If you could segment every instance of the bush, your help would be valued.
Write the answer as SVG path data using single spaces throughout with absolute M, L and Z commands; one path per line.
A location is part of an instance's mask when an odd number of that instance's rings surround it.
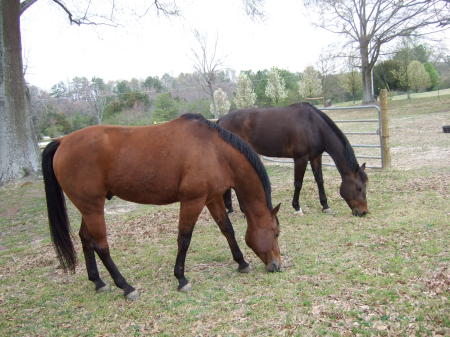
M 71 131 L 73 131 L 78 130 L 91 125 L 95 125 L 96 123 L 96 118 L 93 116 L 88 115 L 84 114 L 78 113 L 72 118 L 71 123 Z
M 50 111 L 46 112 L 41 120 L 39 124 L 39 135 L 41 136 L 45 135 L 54 138 L 71 132 L 72 130 L 71 124 L 66 115 L 53 111 L 50 106 Z

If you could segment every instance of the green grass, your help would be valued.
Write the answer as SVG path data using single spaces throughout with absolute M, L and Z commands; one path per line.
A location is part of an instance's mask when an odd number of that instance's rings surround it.
M 107 293 L 95 294 L 92 284 L 87 279 L 82 255 L 75 274 L 64 274 L 59 267 L 49 238 L 42 182 L 4 186 L 0 190 L 0 281 L 2 288 L 0 295 L 0 336 L 310 336 L 429 336 L 450 334 L 449 309 L 449 217 L 450 167 L 417 160 L 410 169 L 369 170 L 368 198 L 370 213 L 366 218 L 353 217 L 345 202 L 339 196 L 340 177 L 335 169 L 324 169 L 324 179 L 330 206 L 336 211 L 335 217 L 321 213 L 316 186 L 310 171 L 306 173 L 301 199 L 305 216 L 295 216 L 290 205 L 293 191 L 293 171 L 290 165 L 279 166 L 271 164 L 267 166 L 273 188 L 273 203 L 283 203 L 280 212 L 281 234 L 279 240 L 283 262 L 283 272 L 274 274 L 265 273 L 263 264 L 244 243 L 245 219 L 238 211 L 231 215 L 238 242 L 253 270 L 248 274 L 238 273 L 225 239 L 206 211 L 201 216 L 196 226 L 187 258 L 186 275 L 193 285 L 192 291 L 187 294 L 177 292 L 173 269 L 176 253 L 178 205 L 161 206 L 134 206 L 131 212 L 121 212 L 131 205 L 115 198 L 107 204 L 108 237 L 113 258 L 128 281 L 142 292 L 140 299 L 134 302 L 125 301 L 120 290 L 114 287 Z M 441 112 L 423 113 L 402 110 L 393 112 L 392 122 L 396 135 L 404 130 L 396 127 L 408 114 L 421 121 L 440 117 Z M 69 203 L 70 215 L 77 251 L 82 254 L 77 233 L 80 220 L 79 215 Z M 113 283 L 101 265 L 100 272 L 108 283 Z M 432 133 L 425 133 L 424 143 L 437 136 Z M 399 141 L 394 150 L 409 144 Z M 420 156 L 420 152 L 412 152 L 411 157 Z M 447 141 L 441 140 L 444 153 Z

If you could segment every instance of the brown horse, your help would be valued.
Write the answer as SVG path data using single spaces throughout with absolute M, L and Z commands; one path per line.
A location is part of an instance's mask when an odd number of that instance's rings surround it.
M 344 134 L 326 114 L 308 103 L 298 103 L 286 107 L 256 108 L 238 110 L 221 117 L 217 123 L 224 128 L 233 132 L 250 144 L 257 153 L 271 157 L 282 157 L 293 158 L 295 167 L 294 180 L 294 193 L 292 205 L 296 211 L 302 213 L 299 201 L 299 196 L 307 164 L 309 160 L 319 191 L 319 198 L 324 212 L 330 212 L 325 193 L 322 174 L 322 153 L 327 152 L 333 159 L 342 179 L 340 193 L 352 211 L 353 215 L 362 216 L 368 213 L 366 194 L 366 187 L 368 180 L 365 170 L 365 164 L 359 166 L 352 148 Z M 228 190 L 225 196 L 225 202 L 229 211 L 232 211 L 231 200 L 231 194 Z
M 125 297 L 135 299 L 138 293 L 123 277 L 111 258 L 107 239 L 104 212 L 105 197 L 109 199 L 114 195 L 126 200 L 139 203 L 161 205 L 180 201 L 178 248 L 174 273 L 179 282 L 178 289 L 184 292 L 191 287 L 184 275 L 185 259 L 195 224 L 205 204 L 227 240 L 234 259 L 239 265 L 239 272 L 249 272 L 249 267 L 236 241 L 233 228 L 227 215 L 222 196 L 227 189 L 233 188 L 242 202 L 248 224 L 245 239 L 247 244 L 265 264 L 268 271 L 279 271 L 281 262 L 278 243 L 279 225 L 276 215 L 280 205 L 272 209 L 270 182 L 264 167 L 258 157 L 247 144 L 231 133 L 198 115 L 187 114 L 170 122 L 156 126 L 136 127 L 110 126 L 93 126 L 75 132 L 51 143 L 44 149 L 42 162 L 51 235 L 60 262 L 65 270 L 75 270 L 76 256 L 70 236 L 70 231 L 63 191 L 82 214 L 80 236 L 89 280 L 93 282 L 97 291 L 102 291 L 108 288 L 99 276 L 94 251 L 98 255 L 118 287 L 123 289 Z

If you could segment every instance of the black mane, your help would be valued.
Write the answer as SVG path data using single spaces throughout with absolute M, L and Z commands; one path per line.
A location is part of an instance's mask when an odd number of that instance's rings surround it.
M 329 116 L 319 109 L 318 109 L 309 103 L 303 103 L 308 105 L 323 119 L 336 135 L 343 144 L 344 152 L 344 156 L 349 166 L 352 170 L 356 172 L 359 168 L 359 164 L 354 153 L 354 151 L 350 143 L 347 138 L 344 134 L 333 121 Z
M 186 113 L 180 117 L 190 120 L 196 120 L 201 122 L 205 124 L 209 127 L 217 131 L 223 140 L 228 143 L 243 154 L 247 159 L 255 170 L 261 181 L 265 193 L 267 206 L 271 210 L 273 209 L 272 205 L 271 196 L 271 188 L 270 181 L 265 168 L 260 159 L 258 155 L 253 151 L 249 145 L 240 138 L 234 134 L 229 131 L 224 129 L 217 124 L 210 121 L 205 118 L 200 114 Z

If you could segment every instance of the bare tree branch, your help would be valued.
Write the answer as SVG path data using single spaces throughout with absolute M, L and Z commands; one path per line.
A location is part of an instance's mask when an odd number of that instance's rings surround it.
M 153 0 L 153 4 L 148 7 L 140 17 L 142 17 L 148 14 L 152 7 L 156 8 L 157 14 L 158 15 L 162 14 L 165 16 L 179 16 L 180 12 L 175 2 L 170 3 L 162 2 L 158 0 Z
M 84 15 L 78 18 L 74 18 L 72 11 L 67 8 L 62 1 L 58 0 L 51 0 L 55 3 L 61 7 L 68 16 L 70 24 L 75 24 L 79 26 L 82 25 L 99 25 L 116 26 L 116 24 L 114 24 L 110 18 L 106 18 L 98 16 L 96 16 L 96 18 L 100 18 L 107 21 L 103 22 L 98 22 L 94 21 L 89 18 L 89 10 L 91 2 L 91 0 L 89 2 L 87 7 L 86 8 Z M 113 1 L 113 5 L 114 7 L 114 3 Z
M 263 19 L 265 17 L 265 13 L 263 9 L 264 4 L 265 0 L 242 0 L 245 8 L 246 14 L 249 16 L 253 19 L 259 18 Z
M 199 50 L 191 49 L 194 57 L 194 68 L 201 80 L 200 84 L 202 88 L 208 95 L 211 99 L 215 116 L 217 117 L 217 108 L 214 99 L 214 92 L 217 80 L 217 75 L 219 68 L 223 65 L 223 61 L 217 57 L 218 36 L 216 36 L 214 47 L 209 49 L 206 37 L 201 35 L 198 31 L 193 31 L 198 43 Z
M 25 10 L 26 10 L 32 5 L 39 0 L 24 0 L 20 5 L 20 15 L 22 15 Z

